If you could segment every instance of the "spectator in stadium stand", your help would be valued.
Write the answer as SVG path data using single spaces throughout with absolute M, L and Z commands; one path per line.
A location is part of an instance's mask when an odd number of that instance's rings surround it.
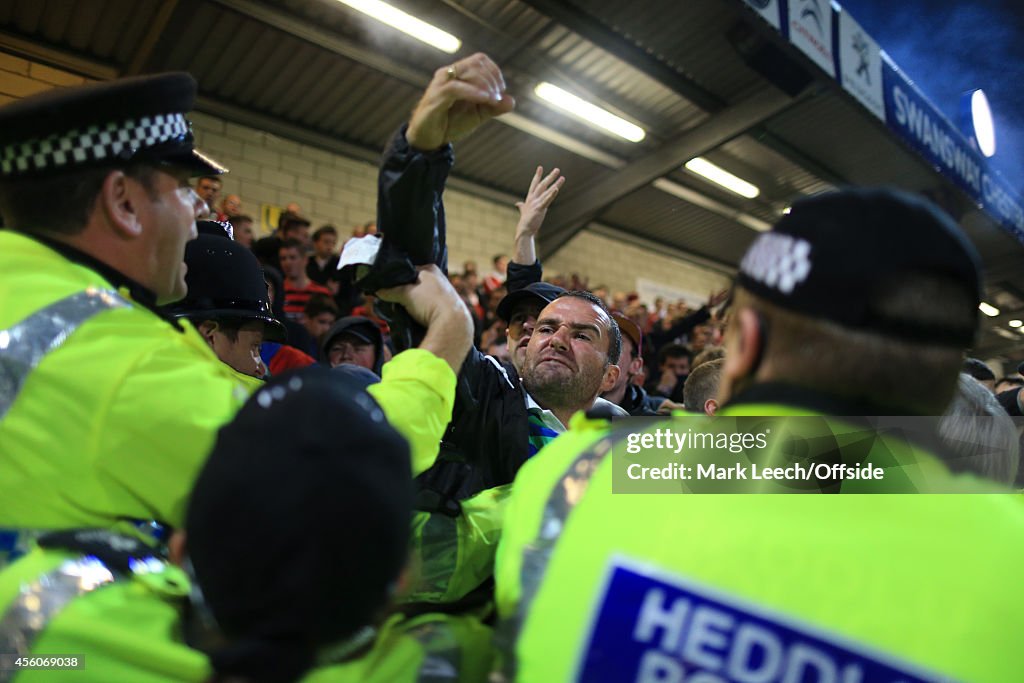
M 379 327 L 373 320 L 359 316 L 348 316 L 338 320 L 323 337 L 320 350 L 320 362 L 333 368 L 345 363 L 355 364 L 372 371 L 379 377 L 382 373 L 382 367 L 385 360 L 384 339 Z
M 994 392 L 995 386 L 995 374 L 988 365 L 979 359 L 973 358 L 967 358 L 964 362 L 962 371 L 975 379 L 984 386 L 991 392 Z
M 308 247 L 302 242 L 295 239 L 288 239 L 283 242 L 279 250 L 279 256 L 281 271 L 284 276 L 284 309 L 286 316 L 300 323 L 306 303 L 313 294 L 321 294 L 330 296 L 331 292 L 325 287 L 314 282 L 309 279 L 306 268 L 309 258 Z
M 496 533 L 500 533 L 501 506 L 517 470 L 541 445 L 565 429 L 570 414 L 598 406 L 624 416 L 625 412 L 597 395 L 614 382 L 621 341 L 617 325 L 600 303 L 588 299 L 589 294 L 573 293 L 548 303 L 529 341 L 524 358 L 522 383 L 516 369 L 504 366 L 472 348 L 460 369 L 458 407 L 444 439 L 439 465 L 420 479 L 421 511 L 430 518 L 418 527 L 414 544 L 431 565 L 430 579 L 422 580 L 413 594 L 423 601 L 472 603 L 480 597 L 486 603 Z M 505 89 L 500 71 L 487 56 L 478 53 L 437 71 L 408 123 L 392 137 L 381 166 L 378 190 L 378 212 L 383 239 L 405 258 L 446 260 L 443 190 L 453 158 L 450 142 L 466 135 L 489 118 L 511 110 L 515 103 L 501 92 Z M 523 294 L 510 284 L 505 301 Z M 455 555 L 439 554 L 442 549 L 459 548 Z
M 337 230 L 333 225 L 327 224 L 317 229 L 312 236 L 313 253 L 308 262 L 306 272 L 310 280 L 333 290 L 337 289 L 335 274 L 338 272 L 337 267 L 339 257 L 336 252 L 338 235 Z
M 323 336 L 339 318 L 337 306 L 332 298 L 326 295 L 314 294 L 310 298 L 305 307 L 302 323 L 312 339 L 316 342 L 315 346 L 303 350 L 313 357 L 318 357 Z
M 368 235 L 372 235 L 377 234 L 377 228 L 376 221 L 371 220 L 364 224 L 355 226 L 352 231 L 352 238 L 359 238 Z
M 308 219 L 296 213 L 285 212 L 281 214 L 277 231 L 272 235 L 257 240 L 252 249 L 262 264 L 272 266 L 280 271 L 281 267 L 279 260 L 281 245 L 287 240 L 296 240 L 305 245 L 309 245 L 309 228 L 311 224 Z
M 692 354 L 688 348 L 680 344 L 671 343 L 661 347 L 658 352 L 658 371 L 652 374 L 646 386 L 647 391 L 652 394 L 665 396 L 674 403 L 683 403 L 682 392 L 686 378 L 689 373 Z
M 508 349 L 506 336 L 496 336 L 490 344 L 486 345 L 484 352 L 489 356 L 494 358 L 503 364 L 511 364 L 511 356 Z
M 254 240 L 255 234 L 253 226 L 254 222 L 251 216 L 242 214 L 242 215 L 227 216 L 227 220 L 233 227 L 234 240 L 251 250 Z
M 284 286 L 284 280 L 280 273 L 272 267 L 264 267 L 264 275 L 274 317 L 284 325 L 287 331 L 287 341 L 283 343 L 265 341 L 261 347 L 261 356 L 271 375 L 280 374 L 289 369 L 299 368 L 314 364 L 315 358 L 300 350 L 316 343 L 303 325 L 284 314 L 282 293 Z
M 236 194 L 228 194 L 222 201 L 218 211 L 218 220 L 225 221 L 230 216 L 242 214 L 242 204 L 240 196 Z
M 196 184 L 195 192 L 203 200 L 206 205 L 207 209 L 203 217 L 209 217 L 216 220 L 216 215 L 217 211 L 216 204 L 220 194 L 222 185 L 221 179 L 213 175 L 200 177 Z
M 510 259 L 507 255 L 499 254 L 492 258 L 493 271 L 484 278 L 482 285 L 485 292 L 489 293 L 493 291 L 503 284 L 507 278 L 507 270 Z
M 662 404 L 666 401 L 665 397 L 648 395 L 644 388 L 636 385 L 633 380 L 638 375 L 643 372 L 643 358 L 639 351 L 642 347 L 643 337 L 641 329 L 633 320 L 618 312 L 613 312 L 612 316 L 619 326 L 622 334 L 622 347 L 619 363 L 620 373 L 611 389 L 601 394 L 602 398 L 616 404 L 632 416 L 656 416 Z
M 259 354 L 263 341 L 282 342 L 286 336 L 285 328 L 273 315 L 262 269 L 252 252 L 230 239 L 224 229 L 227 224 L 210 221 L 200 221 L 197 226 L 199 237 L 186 245 L 185 258 L 188 293 L 184 299 L 163 308 L 169 315 L 190 320 L 220 360 L 242 375 L 263 379 L 267 370 Z
M 691 373 L 699 366 L 707 362 L 719 359 L 724 358 L 725 354 L 725 349 L 721 346 L 708 346 L 695 356 L 691 363 Z
M 720 358 L 715 360 L 709 360 L 694 368 L 685 381 L 683 389 L 683 409 L 691 413 L 714 416 L 718 409 L 718 392 L 724 359 Z
M 1024 394 L 1023 387 L 1009 389 L 997 394 L 997 400 L 1010 416 L 1017 417 L 1024 415 Z M 1017 368 L 1018 374 L 1024 375 L 1024 361 Z M 1024 481 L 1022 481 L 1022 487 L 1024 487 Z
M 1019 374 L 1014 376 L 1006 376 L 999 379 L 995 387 L 995 393 L 998 394 L 1024 386 L 1024 379 Z
M 741 261 L 727 337 L 716 418 L 699 418 L 695 427 L 747 416 L 825 416 L 835 435 L 873 424 L 844 416 L 899 416 L 899 433 L 804 444 L 832 462 L 853 463 L 882 477 L 813 476 L 809 487 L 793 478 L 767 481 L 686 478 L 630 477 L 620 452 L 641 436 L 617 424 L 567 432 L 519 472 L 509 501 L 497 560 L 496 591 L 505 662 L 518 681 L 620 680 L 619 672 L 649 672 L 651 680 L 684 680 L 694 671 L 725 680 L 805 680 L 864 675 L 864 680 L 1017 680 L 1024 662 L 1017 635 L 1024 627 L 1024 592 L 1016 590 L 1024 557 L 1024 510 L 1015 494 L 993 482 L 951 474 L 936 455 L 934 418 L 946 408 L 956 389 L 963 351 L 975 343 L 982 289 L 980 258 L 955 221 L 919 197 L 895 190 L 853 189 L 806 198 L 752 243 Z M 772 435 L 728 464 L 731 471 L 751 458 L 767 467 L 793 464 L 793 441 Z M 699 447 L 642 454 L 635 462 L 640 465 L 724 463 L 723 450 Z M 635 491 L 705 491 L 707 495 L 623 495 L 613 492 L 613 480 Z M 934 493 L 989 493 L 990 495 L 855 495 L 866 493 Z M 720 490 L 770 492 L 781 495 L 710 495 Z M 646 436 L 678 425 L 667 422 L 645 427 Z M 948 628 L 949 614 L 956 614 L 956 630 Z
M 684 336 L 694 336 L 694 328 L 704 323 L 710 319 L 714 308 L 728 299 L 729 289 L 710 294 L 707 304 L 696 311 L 674 319 L 666 317 L 659 324 L 654 326 L 648 336 L 654 349 L 659 349 L 664 345 Z
M 968 374 L 962 372 L 952 401 L 939 422 L 939 434 L 947 448 L 939 453 L 951 471 L 971 473 L 1008 485 L 1014 485 L 1019 468 L 1019 443 L 1017 429 L 1013 421 L 988 389 Z

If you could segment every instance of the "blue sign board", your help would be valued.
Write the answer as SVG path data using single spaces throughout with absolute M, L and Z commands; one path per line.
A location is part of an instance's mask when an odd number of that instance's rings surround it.
M 935 170 L 952 181 L 1005 230 L 1024 244 L 1024 203 L 957 127 L 947 119 L 885 55 L 881 60 L 884 112 L 877 101 L 877 85 L 870 84 L 869 66 L 878 50 L 877 45 L 841 7 L 831 3 L 832 27 L 849 26 L 848 36 L 838 29 L 820 39 L 832 53 L 834 60 L 824 71 L 837 80 L 857 99 L 877 116 L 883 119 L 888 129 L 930 163 Z M 762 3 L 747 0 L 748 4 L 755 8 L 799 50 L 809 52 L 806 40 L 793 33 L 793 28 L 805 15 L 811 17 L 809 0 L 790 0 L 789 4 L 803 9 L 796 15 L 783 1 L 767 15 Z M 868 83 L 855 84 L 851 74 L 860 74 Z M 812 55 L 812 60 L 820 66 L 823 62 Z M 814 2 L 819 9 L 824 3 Z M 795 16 L 787 21 L 787 14 Z
M 663 576 L 621 560 L 614 562 L 576 678 L 589 683 L 632 681 L 638 683 L 714 683 L 812 683 L 830 682 L 914 683 L 950 679 L 923 671 L 894 657 L 851 642 L 834 634 L 674 576 Z
M 1019 199 L 1001 178 L 988 165 L 985 159 L 947 118 L 941 114 L 889 59 L 883 59 L 883 80 L 886 121 L 888 128 L 970 196 L 989 214 L 1020 241 L 1024 243 L 1024 209 Z

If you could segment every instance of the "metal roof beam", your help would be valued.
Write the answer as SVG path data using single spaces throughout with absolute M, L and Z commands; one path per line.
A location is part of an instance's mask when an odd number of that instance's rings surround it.
M 722 111 L 646 156 L 630 163 L 619 172 L 610 177 L 564 197 L 549 211 L 545 228 L 539 236 L 539 253 L 544 258 L 548 258 L 566 243 L 605 208 L 636 190 L 678 168 L 684 161 L 701 154 L 739 135 L 790 105 L 794 100 L 770 85 L 747 99 Z
M 42 63 L 68 70 L 81 76 L 99 80 L 110 80 L 118 77 L 118 71 L 115 66 L 92 60 L 65 50 L 50 47 L 37 40 L 29 40 L 15 36 L 5 32 L 0 32 L 0 48 Z
M 153 20 L 124 73 L 125 76 L 133 76 L 157 69 L 160 57 L 166 53 L 191 19 L 198 7 L 198 0 L 186 0 L 182 3 L 177 0 L 167 0 L 161 3 Z
M 218 4 L 310 43 L 367 66 L 384 74 L 417 88 L 425 88 L 432 77 L 432 72 L 410 68 L 386 56 L 384 50 L 364 48 L 331 32 L 319 28 L 291 14 L 251 0 L 212 0 Z
M 519 0 L 554 20 L 679 94 L 706 111 L 713 113 L 723 110 L 728 103 L 687 76 L 638 45 L 632 42 L 580 8 L 561 0 Z

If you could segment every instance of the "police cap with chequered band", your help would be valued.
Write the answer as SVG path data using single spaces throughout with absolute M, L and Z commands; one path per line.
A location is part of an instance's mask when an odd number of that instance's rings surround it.
M 56 88 L 18 101 L 0 108 L 0 178 L 15 178 L 46 175 L 91 166 L 135 162 L 166 163 L 189 169 L 196 175 L 220 174 L 227 169 L 194 149 L 194 136 L 185 114 L 193 107 L 197 83 L 188 73 L 178 72 L 122 79 L 70 88 Z
M 977 308 L 982 296 L 980 260 L 976 250 L 953 219 L 925 199 L 903 191 L 887 188 L 860 188 L 827 193 L 798 201 L 770 232 L 759 235 L 742 259 L 736 284 L 775 305 L 811 317 L 826 319 L 845 327 L 872 331 L 891 337 L 962 348 L 971 347 L 977 330 Z M 946 304 L 964 309 L 947 317 L 960 323 L 912 320 L 886 313 L 886 298 L 895 286 L 929 277 L 938 277 L 961 289 L 963 296 Z

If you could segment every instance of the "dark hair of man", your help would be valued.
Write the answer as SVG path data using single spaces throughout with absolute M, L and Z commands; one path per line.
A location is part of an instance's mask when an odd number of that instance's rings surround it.
M 995 380 L 995 374 L 984 362 L 976 358 L 966 358 L 963 364 L 962 372 L 966 373 L 975 379 L 981 381 L 986 381 Z
M 42 232 L 54 234 L 73 235 L 84 230 L 95 205 L 103 184 L 109 174 L 118 170 L 141 183 L 151 197 L 155 199 L 154 166 L 139 163 L 122 166 L 102 166 L 71 170 L 61 173 L 0 180 L 0 212 L 7 227 L 24 232 Z
M 556 298 L 571 297 L 582 299 L 603 311 L 609 322 L 609 346 L 606 365 L 617 364 L 621 356 L 622 342 L 622 336 L 620 328 L 612 316 L 610 311 L 604 301 L 590 292 L 583 290 L 572 290 L 561 294 Z
M 300 256 L 305 255 L 306 251 L 305 245 L 302 241 L 295 238 L 288 238 L 283 240 L 279 248 L 279 251 L 286 249 L 294 249 L 298 252 Z
M 773 381 L 785 382 L 831 395 L 888 406 L 906 414 L 941 415 L 953 396 L 962 362 L 962 349 L 928 342 L 909 341 L 901 337 L 845 327 L 819 318 L 812 318 L 771 304 L 737 286 L 733 304 L 736 310 L 747 306 L 759 312 L 766 330 L 761 362 Z M 959 318 L 974 312 L 963 285 L 950 279 L 922 273 L 909 273 L 886 282 L 870 306 L 887 319 L 902 320 L 904 326 L 969 326 L 972 321 Z M 735 326 L 738 317 L 733 315 L 729 326 Z
M 658 350 L 657 359 L 659 366 L 663 364 L 670 358 L 678 358 L 685 357 L 692 360 L 692 352 L 685 346 L 681 344 L 671 343 L 663 346 Z
M 222 180 L 219 176 L 211 175 L 202 176 L 196 181 L 198 185 L 198 181 L 207 180 L 215 182 L 219 185 L 222 185 Z
M 328 234 L 333 235 L 337 238 L 338 233 L 336 228 L 332 225 L 328 224 L 321 227 L 314 232 L 312 236 L 312 241 L 315 242 L 319 240 L 323 235 Z
M 280 228 L 281 235 L 284 237 L 285 241 L 296 238 L 287 237 L 292 233 L 304 227 L 308 229 L 309 224 L 300 220 L 287 220 Z
M 243 214 L 239 215 L 228 216 L 228 222 L 232 223 L 232 225 L 236 225 L 239 223 L 254 223 L 254 219 L 248 215 Z
M 304 313 L 308 319 L 312 319 L 323 313 L 327 312 L 332 313 L 336 318 L 339 314 L 338 307 L 330 296 L 322 294 L 312 294 L 304 307 Z
M 720 358 L 702 363 L 688 375 L 683 387 L 683 399 L 684 407 L 688 412 L 703 413 L 706 400 L 716 397 L 724 360 Z

